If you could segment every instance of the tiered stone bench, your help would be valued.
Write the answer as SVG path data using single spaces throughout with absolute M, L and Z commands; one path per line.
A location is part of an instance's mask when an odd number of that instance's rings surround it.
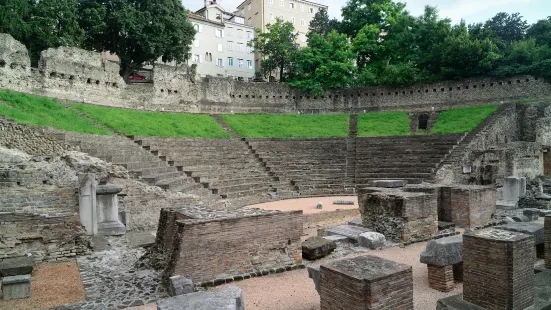
M 270 175 L 261 162 L 241 139 L 197 139 L 175 138 L 145 137 L 139 137 L 140 144 L 144 147 L 165 158 L 171 164 L 206 186 L 214 193 L 228 199 L 236 199 L 243 198 L 247 200 L 247 204 L 255 203 L 253 196 L 264 196 L 259 201 L 266 200 L 269 192 L 278 192 L 282 193 L 291 191 L 291 185 L 281 182 L 276 178 Z
M 452 134 L 448 135 L 402 136 L 388 137 L 364 137 L 356 139 L 356 185 L 364 185 L 368 184 L 370 180 L 381 179 L 430 180 L 434 171 L 437 166 L 445 157 L 459 142 L 464 134 Z

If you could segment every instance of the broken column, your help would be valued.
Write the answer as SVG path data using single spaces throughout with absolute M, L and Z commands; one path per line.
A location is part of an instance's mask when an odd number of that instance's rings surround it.
M 546 268 L 551 269 L 551 215 L 547 215 L 544 220 L 544 227 L 545 233 L 544 231 L 545 237 L 545 264 Z
M 465 233 L 463 243 L 463 260 L 464 276 L 463 299 L 466 301 L 487 309 L 524 309 L 534 304 L 534 276 L 533 265 L 535 252 L 533 237 L 527 234 L 491 228 L 474 232 Z
M 454 280 L 462 280 L 463 276 L 462 268 L 463 260 L 462 256 L 463 248 L 463 240 L 461 236 L 452 236 L 435 240 L 431 240 L 427 245 L 426 249 L 421 253 L 420 258 L 421 263 L 427 264 L 428 270 L 429 286 L 434 289 L 444 292 L 449 292 L 455 289 L 455 284 Z
M 373 256 L 362 256 L 353 258 L 334 261 L 320 265 L 320 294 L 322 310 L 335 309 L 359 310 L 384 309 L 413 309 L 413 288 L 412 267 Z
M 125 226 L 119 221 L 118 208 L 118 198 L 117 194 L 123 190 L 124 188 L 108 184 L 106 185 L 98 185 L 96 188 L 97 216 L 98 233 L 105 235 L 121 235 L 125 233 Z
M 95 174 L 80 174 L 78 178 L 79 178 L 79 211 L 80 219 L 82 224 L 85 228 L 87 235 L 96 235 L 98 232 L 97 221 L 96 198 L 96 185 Z

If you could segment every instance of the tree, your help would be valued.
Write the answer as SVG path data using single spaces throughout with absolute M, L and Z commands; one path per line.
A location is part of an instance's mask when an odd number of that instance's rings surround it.
M 403 3 L 390 0 L 349 0 L 342 9 L 342 15 L 343 19 L 341 23 L 341 31 L 349 36 L 349 38 L 354 38 L 361 29 L 366 25 L 374 25 L 380 29 L 386 29 L 390 20 L 403 11 L 405 7 Z
M 527 31 L 527 37 L 535 39 L 538 45 L 543 45 L 545 44 L 551 47 L 551 16 L 546 19 L 540 20 L 531 26 Z
M 320 34 L 316 33 L 312 34 L 308 43 L 308 47 L 302 49 L 298 51 L 294 59 L 293 74 L 289 83 L 291 86 L 304 89 L 314 94 L 321 94 L 324 90 L 332 88 L 343 88 L 350 87 L 353 82 L 355 74 L 354 60 L 355 56 L 345 34 L 339 34 L 333 30 L 324 37 Z
M 126 81 L 131 73 L 146 64 L 152 64 L 160 58 L 164 61 L 175 61 L 179 63 L 187 60 L 191 49 L 190 45 L 195 35 L 195 31 L 192 25 L 188 20 L 186 11 L 179 0 L 112 0 L 108 1 L 98 0 L 81 0 L 80 10 L 81 14 L 81 26 L 88 31 L 85 42 L 87 48 L 98 51 L 108 51 L 115 54 L 120 58 L 121 75 Z
M 249 42 L 250 46 L 254 47 L 255 51 L 260 53 L 263 57 L 261 65 L 261 74 L 264 76 L 272 74 L 275 70 L 279 70 L 280 78 L 282 82 L 285 80 L 285 73 L 289 71 L 293 57 L 298 48 L 296 41 L 297 35 L 294 31 L 294 27 L 292 23 L 283 21 L 277 17 L 275 24 L 268 24 L 267 27 L 268 32 L 263 32 L 257 29 L 257 36 L 253 40 Z
M 515 13 L 511 15 L 502 11 L 489 20 L 484 24 L 484 28 L 488 30 L 493 32 L 498 37 L 509 45 L 513 42 L 522 40 L 525 36 L 528 25 L 527 23 L 519 13 Z
M 8 33 L 17 40 L 27 44 L 27 42 L 30 30 L 30 26 L 28 22 L 30 19 L 32 11 L 32 5 L 29 0 L 0 0 L 0 33 Z
M 327 35 L 329 31 L 329 18 L 326 9 L 322 8 L 315 14 L 314 18 L 310 21 L 309 26 L 309 31 L 307 35 L 307 36 L 309 40 L 312 35 L 317 34 L 322 35 L 323 37 L 327 36 Z

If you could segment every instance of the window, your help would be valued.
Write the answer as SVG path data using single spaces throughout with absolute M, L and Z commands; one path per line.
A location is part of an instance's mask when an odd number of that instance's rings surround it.
M 253 69 L 253 64 L 251 60 L 247 60 L 248 69 Z
M 221 37 L 223 36 L 222 32 L 223 31 L 219 29 L 215 29 L 215 33 L 216 37 Z
M 219 58 L 218 58 L 216 62 L 216 65 L 222 67 L 223 65 L 223 60 Z
M 196 32 L 199 32 L 199 25 L 198 24 L 194 24 L 194 28 Z
M 270 20 L 274 20 L 274 18 L 273 13 L 269 13 L 269 18 Z
M 253 39 L 253 37 L 252 32 L 248 31 L 247 32 L 247 39 Z
M 242 38 L 243 36 L 243 30 L 239 29 L 237 31 L 237 36 L 238 38 Z
M 294 9 L 295 8 L 295 4 L 293 3 L 289 3 L 289 7 L 290 9 Z
M 244 52 L 244 44 L 242 43 L 238 43 L 238 51 L 240 52 Z
M 252 54 L 252 50 L 251 46 L 246 46 L 246 53 L 250 54 L 251 52 Z
M 213 62 L 212 61 L 212 54 L 207 52 L 205 54 L 205 61 Z
M 244 16 L 245 14 L 244 13 L 244 9 L 241 10 L 241 15 Z
M 252 6 L 252 5 L 250 2 L 247 7 L 249 12 L 250 10 L 251 12 Z
M 300 11 L 303 12 L 304 12 L 304 5 L 301 4 L 300 7 Z
M 280 6 L 283 7 L 284 7 L 284 0 L 280 0 Z
M 193 41 L 194 47 L 199 47 L 200 46 L 199 41 L 200 40 L 196 39 Z
M 238 59 L 238 66 L 239 68 L 243 68 L 244 63 L 243 59 Z
M 252 25 L 252 21 L 250 17 L 249 17 L 248 21 L 248 25 Z
M 199 62 L 200 60 L 200 56 L 196 54 L 193 54 L 192 59 L 193 62 Z
M 228 45 L 227 49 L 229 50 L 233 50 L 233 42 L 232 41 L 228 41 Z
M 269 4 L 273 5 L 273 0 L 269 0 Z
M 228 27 L 228 31 L 227 32 L 228 36 L 233 36 L 233 31 L 234 31 L 233 27 Z
M 301 26 L 305 26 L 305 20 L 303 19 L 301 19 L 300 24 Z
M 291 23 L 294 24 L 295 24 L 295 17 L 292 17 L 291 19 Z
M 218 46 L 217 50 L 220 52 L 224 51 L 223 50 L 222 44 L 218 44 Z
M 309 12 L 312 14 L 314 14 L 314 8 L 309 8 Z
M 229 67 L 233 67 L 233 58 L 232 57 L 228 57 L 228 65 Z

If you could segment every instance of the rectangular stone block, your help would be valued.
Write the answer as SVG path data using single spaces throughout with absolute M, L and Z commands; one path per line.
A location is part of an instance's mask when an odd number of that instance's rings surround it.
M 344 310 L 403 309 L 413 309 L 413 288 L 412 267 L 373 256 L 362 256 L 353 258 L 329 262 L 320 266 L 320 284 L 321 310 L 335 309 Z
M 534 275 L 533 266 L 535 254 L 534 240 L 532 236 L 522 233 L 492 228 L 464 234 L 463 259 L 464 279 L 463 296 L 464 300 L 487 309 L 506 309 L 519 310 L 531 306 L 534 302 Z
M 544 224 L 545 244 L 545 264 L 546 268 L 551 269 L 551 215 L 547 215 L 544 220 Z
M 25 275 L 9 276 L 2 278 L 2 292 L 4 300 L 9 300 L 26 298 L 30 296 L 31 282 L 31 275 Z
M 449 202 L 450 204 L 448 213 L 451 218 L 451 222 L 461 227 L 466 228 L 482 227 L 489 223 L 493 214 L 496 212 L 496 193 L 495 188 L 484 186 L 455 186 L 443 193 L 450 193 Z

